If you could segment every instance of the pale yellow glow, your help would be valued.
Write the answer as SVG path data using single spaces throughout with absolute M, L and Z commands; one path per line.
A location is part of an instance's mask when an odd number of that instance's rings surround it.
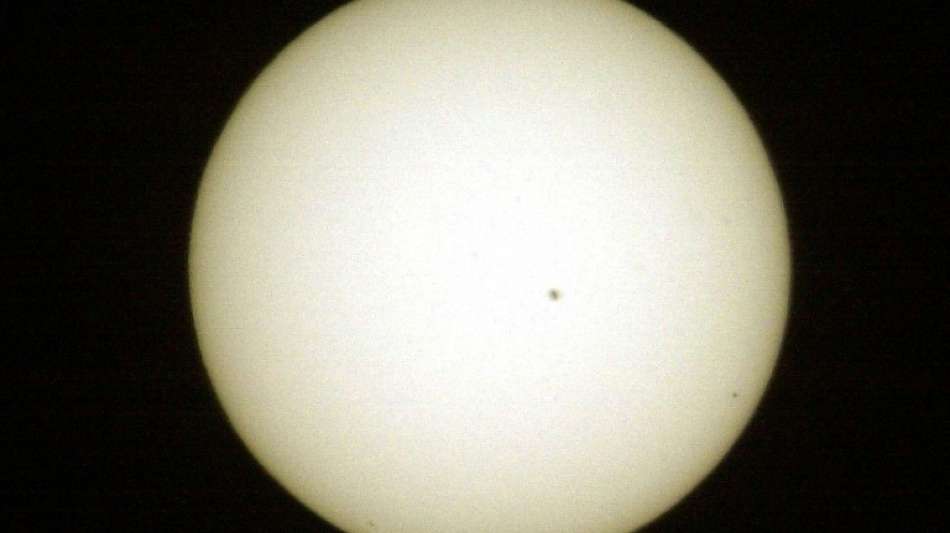
M 213 152 L 199 191 L 191 241 L 190 276 L 196 327 L 206 368 L 230 421 L 256 458 L 284 487 L 321 516 L 347 531 L 516 532 L 627 532 L 656 518 L 687 494 L 723 457 L 749 420 L 768 382 L 783 335 L 789 286 L 789 248 L 781 195 L 761 142 L 743 109 L 718 75 L 679 38 L 639 10 L 615 0 L 360 0 L 339 9 L 296 40 L 261 74 L 235 111 Z

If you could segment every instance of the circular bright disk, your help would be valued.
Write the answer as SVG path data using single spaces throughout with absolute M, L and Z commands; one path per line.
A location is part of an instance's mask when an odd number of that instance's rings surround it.
M 328 521 L 347 531 L 454 532 L 624 532 L 648 523 L 677 503 L 715 467 L 746 426 L 767 384 L 782 340 L 790 276 L 786 222 L 778 184 L 753 125 L 727 86 L 691 47 L 644 13 L 619 1 L 359 0 L 336 10 L 288 46 L 258 78 L 231 117 L 210 158 L 197 200 L 189 261 L 194 316 L 204 363 L 229 420 L 258 461 L 292 494 Z

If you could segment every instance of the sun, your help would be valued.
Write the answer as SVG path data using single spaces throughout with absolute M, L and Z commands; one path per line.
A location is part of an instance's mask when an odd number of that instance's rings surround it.
M 252 454 L 280 484 L 316 513 L 345 531 L 620 532 L 642 527 L 675 505 L 720 462 L 750 419 L 769 381 L 784 333 L 790 280 L 790 250 L 781 192 L 757 131 L 726 82 L 685 42 L 639 9 L 618 1 L 358 0 L 339 8 L 291 43 L 255 81 L 234 112 L 212 153 L 200 186 L 193 223 L 189 262 L 192 305 L 204 365 L 229 420 Z

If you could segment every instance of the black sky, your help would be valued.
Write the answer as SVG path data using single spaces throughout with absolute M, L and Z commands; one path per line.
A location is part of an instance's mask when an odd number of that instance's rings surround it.
M 4 249 L 10 384 L 1 394 L 8 455 L 0 489 L 0 520 L 14 531 L 68 530 L 333 531 L 291 498 L 254 463 L 227 425 L 201 368 L 187 299 L 186 254 L 191 211 L 203 165 L 231 110 L 252 79 L 283 46 L 335 5 L 316 2 L 64 2 L 0 3 L 3 83 L 12 93 L 2 107 L 8 133 L 1 177 L 8 232 Z M 948 121 L 946 23 L 935 2 L 902 2 L 886 8 L 847 2 L 644 2 L 636 3 L 688 40 L 728 81 L 756 122 L 780 178 L 793 237 L 794 283 L 789 329 L 777 370 L 763 405 L 730 456 L 700 487 L 648 531 L 848 531 L 858 527 L 905 531 L 946 529 L 948 413 L 945 400 L 948 216 Z

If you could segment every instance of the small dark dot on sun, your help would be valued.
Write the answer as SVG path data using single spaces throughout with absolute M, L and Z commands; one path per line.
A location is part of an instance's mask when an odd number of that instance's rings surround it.
M 548 295 L 551 300 L 558 300 L 560 297 L 560 292 L 555 289 L 551 289 L 548 291 Z
M 737 398 L 738 397 L 738 393 L 737 392 L 733 392 L 732 395 L 733 398 Z

